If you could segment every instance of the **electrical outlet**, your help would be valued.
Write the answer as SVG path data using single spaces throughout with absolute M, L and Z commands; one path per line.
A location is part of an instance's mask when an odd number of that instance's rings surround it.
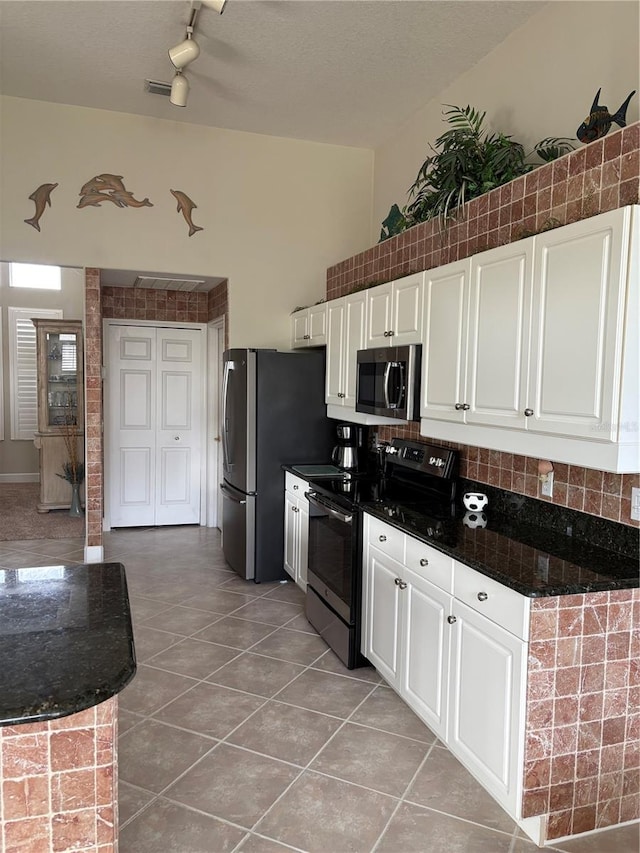
M 640 488 L 632 488 L 631 501 L 630 520 L 640 520 Z
M 553 471 L 541 476 L 541 495 L 551 498 L 553 494 L 553 483 L 554 475 Z

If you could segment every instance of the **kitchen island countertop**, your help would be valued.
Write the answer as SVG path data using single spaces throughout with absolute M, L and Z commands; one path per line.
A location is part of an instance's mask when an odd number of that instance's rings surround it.
M 50 720 L 79 712 L 103 702 L 122 690 L 133 677 L 136 670 L 133 636 L 124 566 L 118 562 L 97 564 L 65 565 L 0 570 L 0 726 L 11 726 Z

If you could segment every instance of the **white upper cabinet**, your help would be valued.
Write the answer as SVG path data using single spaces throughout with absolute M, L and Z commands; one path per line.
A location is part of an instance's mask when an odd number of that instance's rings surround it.
M 466 403 L 466 366 L 469 288 L 471 260 L 467 259 L 425 272 L 423 325 L 424 331 L 421 394 L 421 417 L 463 422 Z
M 638 441 L 640 369 L 640 206 L 629 206 L 478 254 L 472 258 L 425 273 L 424 332 L 421 402 L 421 435 L 615 472 L 639 472 L 640 448 Z
M 313 346 L 322 346 L 326 344 L 327 324 L 327 303 L 321 303 L 296 311 L 291 318 L 291 348 L 303 348 Z
M 326 368 L 326 405 L 346 407 L 355 410 L 356 370 L 356 354 L 359 349 L 363 349 L 366 326 L 366 292 L 362 291 L 327 302 L 327 345 Z M 343 415 L 348 419 L 348 412 Z
M 531 240 L 523 240 L 481 253 L 472 259 L 469 307 L 469 336 L 467 361 L 466 422 L 471 423 L 499 426 L 511 424 L 522 427 L 527 389 L 529 322 L 531 301 L 533 244 Z
M 621 385 L 625 339 L 625 301 L 628 297 L 629 232 L 631 209 L 623 208 L 540 235 L 535 240 L 535 279 L 528 405 L 533 412 L 527 423 L 527 429 L 605 441 L 617 441 L 620 419 Z M 635 351 L 628 356 L 637 360 L 637 325 L 640 318 L 636 314 L 628 331 L 636 340 Z M 637 409 L 628 419 L 638 420 Z
M 419 272 L 395 281 L 371 288 L 367 292 L 367 325 L 366 348 L 371 348 L 422 343 L 422 309 L 424 272 Z

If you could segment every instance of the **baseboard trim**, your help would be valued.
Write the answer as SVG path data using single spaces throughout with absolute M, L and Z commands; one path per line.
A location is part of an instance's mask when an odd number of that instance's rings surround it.
M 96 563 L 103 562 L 104 556 L 104 550 L 103 546 L 85 546 L 84 551 L 84 557 L 86 563 Z
M 0 483 L 37 483 L 40 481 L 40 477 L 39 473 L 14 473 L 12 474 L 0 474 Z

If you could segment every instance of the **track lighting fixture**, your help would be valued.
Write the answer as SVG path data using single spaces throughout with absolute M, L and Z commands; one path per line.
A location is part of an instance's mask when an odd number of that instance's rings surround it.
M 199 45 L 193 38 L 193 27 L 188 25 L 186 38 L 177 45 L 169 49 L 168 53 L 171 61 L 176 69 L 182 69 L 199 57 L 200 51 Z
M 189 82 L 182 72 L 191 62 L 197 59 L 200 53 L 200 47 L 193 37 L 194 32 L 199 12 L 202 6 L 211 9 L 219 14 L 223 13 L 227 0 L 191 0 L 191 12 L 184 40 L 169 49 L 168 55 L 176 71 L 170 87 L 170 102 L 174 105 L 184 108 L 187 104 L 189 89 Z M 164 84 L 167 88 L 170 84 Z
M 170 101 L 173 105 L 181 107 L 186 107 L 189 93 L 189 83 L 187 78 L 183 75 L 181 70 L 178 70 L 173 79 L 171 86 Z
M 219 14 L 222 14 L 225 8 L 227 0 L 202 0 L 202 5 L 215 11 Z

